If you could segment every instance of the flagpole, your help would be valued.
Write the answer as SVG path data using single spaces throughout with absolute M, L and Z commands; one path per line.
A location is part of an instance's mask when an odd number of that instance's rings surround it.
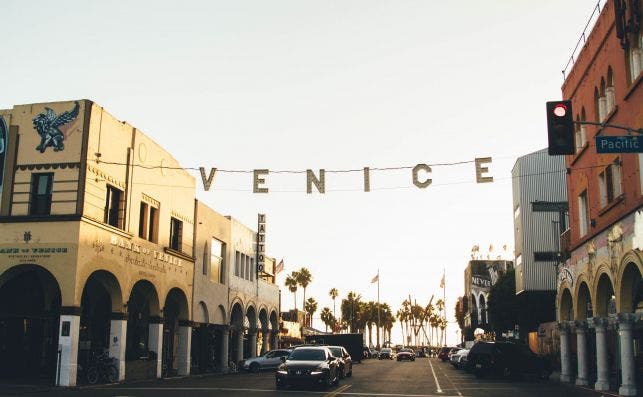
M 378 284 L 377 294 L 378 312 L 378 325 L 377 330 L 378 334 L 378 338 L 379 340 L 380 326 L 381 328 L 380 315 L 380 287 L 379 274 L 379 270 L 378 268 L 377 278 Z M 381 346 L 378 346 L 378 348 L 381 348 Z M 383 339 L 382 342 L 384 342 Z

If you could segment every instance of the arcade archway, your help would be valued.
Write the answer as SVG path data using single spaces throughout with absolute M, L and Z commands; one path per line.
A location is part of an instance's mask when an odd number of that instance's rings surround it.
M 27 379 L 32 382 L 54 383 L 56 370 L 59 324 L 61 305 L 61 292 L 55 277 L 47 270 L 37 265 L 18 265 L 4 272 L 0 277 L 0 356 L 0 377 L 14 380 Z

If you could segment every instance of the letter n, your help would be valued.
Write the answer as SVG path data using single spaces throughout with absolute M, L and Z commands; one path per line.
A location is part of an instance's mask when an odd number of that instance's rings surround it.
M 317 178 L 312 170 L 308 169 L 307 172 L 307 193 L 310 194 L 312 193 L 312 185 L 314 184 L 318 191 L 323 194 L 325 193 L 325 169 L 320 169 L 320 175 L 319 179 Z

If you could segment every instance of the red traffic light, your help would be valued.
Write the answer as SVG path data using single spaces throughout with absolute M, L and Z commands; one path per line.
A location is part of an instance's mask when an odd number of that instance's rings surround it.
M 564 105 L 566 104 L 559 103 L 554 107 L 553 112 L 557 117 L 563 117 L 566 115 L 567 111 L 567 106 Z

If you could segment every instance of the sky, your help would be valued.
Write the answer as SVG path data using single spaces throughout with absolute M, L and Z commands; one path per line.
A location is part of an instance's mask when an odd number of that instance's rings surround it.
M 273 1 L 41 1 L 3 0 L 0 109 L 22 104 L 88 98 L 116 117 L 135 126 L 168 150 L 182 166 L 242 170 L 264 169 L 300 171 L 326 169 L 326 194 L 306 194 L 306 174 L 270 174 L 265 179 L 269 194 L 253 194 L 252 174 L 218 173 L 210 191 L 205 192 L 197 172 L 197 198 L 219 212 L 256 228 L 258 212 L 267 214 L 266 253 L 284 261 L 286 270 L 277 277 L 281 287 L 286 274 L 306 266 L 314 276 L 306 294 L 316 298 L 320 308 L 333 306 L 328 291 L 337 287 L 341 299 L 354 290 L 365 300 L 377 300 L 377 285 L 369 282 L 380 271 L 380 300 L 396 310 L 407 297 L 423 305 L 443 295 L 439 281 L 445 272 L 449 343 L 456 343 L 455 300 L 464 293 L 464 271 L 474 245 L 479 245 L 485 256 L 493 243 L 492 257 L 502 254 L 513 260 L 513 218 L 510 173 L 517 157 L 547 147 L 545 101 L 561 99 L 562 72 L 596 3 L 578 0 L 437 2 L 401 0 Z M 421 190 L 412 184 L 411 169 L 415 164 L 465 163 L 432 167 L 430 186 Z M 493 183 L 476 184 L 474 158 L 492 157 L 487 176 L 493 176 Z M 371 192 L 363 192 L 362 167 L 404 169 L 371 172 Z M 282 310 L 293 308 L 293 294 L 282 287 Z M 396 326 L 392 341 L 401 342 L 402 335 Z M 333 173 L 329 170 L 359 170 L 351 173 Z M 297 306 L 302 308 L 300 289 Z

